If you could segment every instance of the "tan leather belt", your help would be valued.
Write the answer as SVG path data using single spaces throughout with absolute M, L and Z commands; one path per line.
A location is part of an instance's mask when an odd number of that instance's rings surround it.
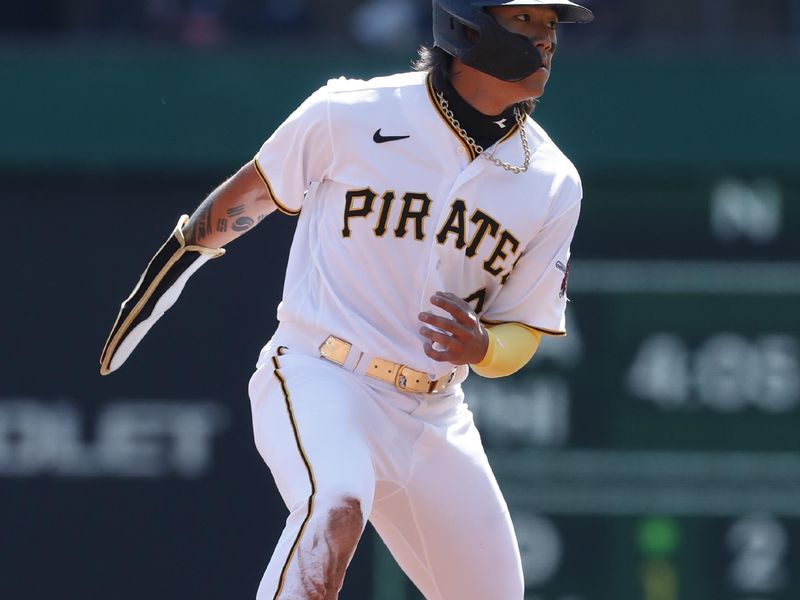
M 404 365 L 380 358 L 372 358 L 363 373 L 368 376 L 392 384 L 400 391 L 414 393 L 435 394 L 444 391 L 453 380 L 456 373 L 455 368 L 450 374 L 436 380 L 430 379 L 426 373 L 412 369 Z M 320 346 L 320 356 L 341 366 L 345 366 L 353 345 L 330 334 Z

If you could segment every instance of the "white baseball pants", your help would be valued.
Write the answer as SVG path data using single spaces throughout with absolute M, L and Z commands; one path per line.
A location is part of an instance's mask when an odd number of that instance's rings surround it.
M 293 349 L 291 339 L 275 340 L 265 348 L 249 387 L 256 447 L 271 471 L 290 514 L 258 590 L 257 600 L 299 600 L 334 599 L 338 590 L 324 592 L 326 578 L 341 578 L 353 552 L 341 556 L 337 548 L 354 546 L 368 518 L 401 567 L 428 600 L 522 600 L 524 592 L 520 555 L 508 509 L 493 475 L 459 384 L 438 395 L 415 395 L 396 390 L 393 386 L 353 373 L 308 352 Z

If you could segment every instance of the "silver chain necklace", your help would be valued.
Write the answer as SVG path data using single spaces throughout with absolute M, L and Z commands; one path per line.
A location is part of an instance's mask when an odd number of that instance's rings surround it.
M 485 149 L 476 142 L 466 131 L 455 117 L 449 105 L 442 92 L 437 91 L 437 99 L 444 114 L 450 123 L 476 154 L 488 160 L 497 166 L 502 168 L 515 174 L 523 173 L 527 171 L 530 165 L 531 154 L 525 130 L 525 119 L 517 106 L 514 107 L 514 116 L 517 123 L 524 152 L 524 164 L 521 166 L 512 165 L 485 153 Z

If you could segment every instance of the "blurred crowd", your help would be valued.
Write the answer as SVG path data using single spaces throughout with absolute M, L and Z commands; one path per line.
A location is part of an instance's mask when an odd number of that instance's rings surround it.
M 431 0 L 44 0 L 3 0 L 0 4 L 0 37 L 31 36 L 154 38 L 200 46 L 206 46 L 278 36 L 314 35 L 328 41 L 336 40 L 371 47 L 402 48 L 415 45 L 430 38 Z M 586 46 L 623 47 L 646 44 L 654 47 L 686 44 L 733 49 L 756 36 L 760 45 L 800 48 L 800 0 L 630 0 L 585 0 L 598 17 L 590 29 L 581 32 L 579 44 Z

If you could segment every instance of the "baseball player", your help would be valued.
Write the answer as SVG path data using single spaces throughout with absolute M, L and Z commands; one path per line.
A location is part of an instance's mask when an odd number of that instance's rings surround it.
M 537 350 L 541 335 L 565 335 L 566 272 L 582 194 L 577 170 L 530 116 L 535 100 L 543 94 L 553 63 L 558 22 L 591 22 L 591 11 L 567 0 L 433 0 L 435 47 L 423 49 L 416 71 L 363 81 L 340 78 L 329 82 L 308 98 L 263 145 L 253 160 L 215 190 L 190 217 L 183 216 L 171 236 L 151 261 L 131 296 L 125 301 L 101 357 L 101 372 L 108 373 L 119 367 L 200 266 L 276 209 L 298 218 L 278 314 L 279 327 L 260 354 L 249 387 L 256 447 L 271 471 L 290 515 L 258 589 L 258 600 L 335 600 L 367 519 L 409 577 L 428 600 L 520 600 L 524 595 L 521 563 L 511 518 L 488 462 L 460 386 L 470 370 L 487 377 L 506 376 L 523 366 Z

